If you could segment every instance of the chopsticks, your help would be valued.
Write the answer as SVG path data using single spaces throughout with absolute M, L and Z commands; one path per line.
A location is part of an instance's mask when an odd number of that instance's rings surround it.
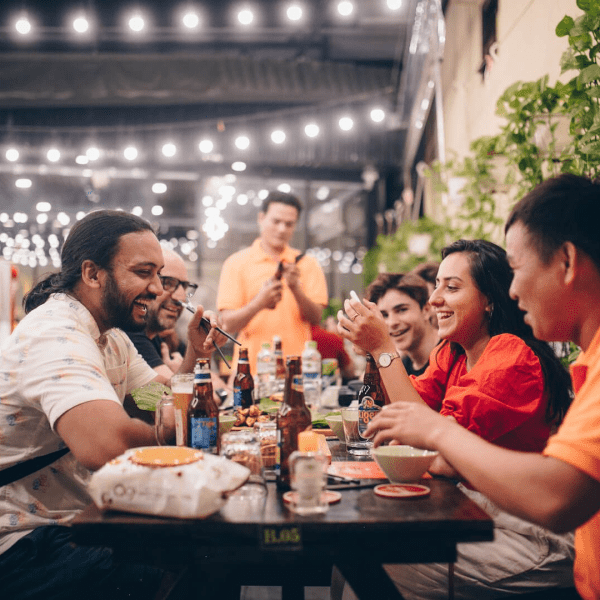
M 193 314 L 195 314 L 196 310 L 195 308 L 189 301 L 183 302 L 173 299 L 174 302 L 185 308 Z M 211 325 L 209 320 L 204 317 L 202 317 L 200 324 L 206 333 L 210 332 Z M 241 343 L 232 336 L 225 331 L 218 327 L 215 327 L 215 329 L 232 341 L 237 344 L 241 346 Z M 221 349 L 217 344 L 213 342 L 213 345 L 228 368 L 232 368 L 231 367 L 223 353 Z

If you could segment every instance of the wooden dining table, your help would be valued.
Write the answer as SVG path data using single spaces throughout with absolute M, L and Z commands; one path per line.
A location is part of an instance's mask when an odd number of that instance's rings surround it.
M 193 576 L 194 597 L 201 598 L 203 585 L 221 579 L 239 600 L 240 585 L 283 586 L 282 599 L 293 600 L 304 598 L 304 586 L 329 585 L 333 565 L 339 570 L 361 600 L 398 600 L 403 598 L 383 569 L 383 564 L 440 562 L 454 563 L 457 543 L 489 541 L 493 539 L 493 520 L 450 481 L 441 479 L 425 479 L 419 482 L 432 490 L 428 496 L 402 499 L 381 498 L 374 493 L 373 485 L 387 480 L 363 480 L 360 487 L 341 490 L 341 502 L 331 505 L 325 514 L 301 517 L 288 509 L 273 481 L 267 483 L 265 497 L 240 501 L 205 519 L 189 520 L 149 516 L 113 511 L 101 511 L 94 504 L 88 507 L 72 523 L 73 540 L 78 544 L 107 546 L 113 549 L 117 559 L 146 563 L 174 570 L 185 567 Z M 332 461 L 349 460 L 344 444 L 330 440 Z

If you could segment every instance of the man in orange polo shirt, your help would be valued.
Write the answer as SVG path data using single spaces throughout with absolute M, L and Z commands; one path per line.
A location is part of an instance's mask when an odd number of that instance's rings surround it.
M 225 261 L 221 273 L 217 298 L 217 307 L 221 314 L 222 323 L 227 331 L 238 334 L 238 340 L 249 349 L 249 358 L 252 371 L 256 373 L 256 357 L 263 342 L 271 342 L 274 335 L 281 336 L 283 355 L 301 355 L 305 341 L 311 339 L 310 326 L 320 323 L 322 311 L 328 302 L 326 281 L 320 266 L 314 257 L 308 255 L 296 260 L 302 253 L 289 245 L 302 209 L 299 199 L 292 195 L 280 192 L 271 192 L 265 200 L 258 216 L 260 235 L 252 245 L 232 255 Z
M 548 341 L 572 341 L 584 350 L 571 368 L 575 397 L 557 433 L 551 437 L 542 453 L 513 451 L 493 445 L 448 419 L 413 403 L 397 402 L 385 408 L 371 423 L 366 433 L 374 436 L 375 445 L 394 439 L 402 443 L 435 450 L 477 489 L 504 510 L 557 532 L 576 530 L 574 578 L 578 593 L 586 600 L 600 600 L 600 234 L 600 185 L 578 176 L 565 174 L 542 183 L 515 205 L 506 225 L 507 256 L 515 275 L 509 293 L 516 299 L 536 337 Z

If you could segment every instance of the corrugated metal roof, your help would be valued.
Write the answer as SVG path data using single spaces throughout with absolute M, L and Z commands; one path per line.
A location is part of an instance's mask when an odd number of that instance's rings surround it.
M 371 93 L 380 93 L 391 84 L 391 72 L 387 68 L 365 66 L 347 63 L 327 63 L 303 60 L 278 60 L 271 58 L 260 59 L 247 57 L 178 54 L 160 55 L 140 55 L 104 54 L 94 56 L 79 54 L 4 54 L 0 63 L 0 108 L 24 107 L 145 105 L 214 102 L 313 103 Z

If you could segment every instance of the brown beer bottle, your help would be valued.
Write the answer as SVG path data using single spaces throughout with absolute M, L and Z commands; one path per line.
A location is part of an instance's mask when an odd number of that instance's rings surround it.
M 197 359 L 194 371 L 194 394 L 188 409 L 188 446 L 218 455 L 220 451 L 219 418 L 219 410 L 214 400 L 210 369 L 210 359 Z
M 386 402 L 386 398 L 384 393 L 379 371 L 372 356 L 367 353 L 366 358 L 366 368 L 363 380 L 363 385 L 358 393 L 359 417 L 358 425 L 359 435 L 363 437 L 362 433 L 365 431 L 371 419 L 376 415 Z
M 275 362 L 275 379 L 273 387 L 275 392 L 280 392 L 285 390 L 286 370 L 282 349 L 282 342 L 280 336 L 273 336 L 273 355 Z
M 234 396 L 234 407 L 243 409 L 248 408 L 253 405 L 254 387 L 254 381 L 251 374 L 248 356 L 248 349 L 245 347 L 240 348 L 236 374 L 233 385 Z
M 312 421 L 311 414 L 305 403 L 304 399 L 300 356 L 289 356 L 287 360 L 287 373 L 285 384 L 283 403 L 277 414 L 277 423 L 278 457 L 275 468 L 277 479 L 277 484 L 280 489 L 289 489 L 290 482 L 289 456 L 298 449 L 298 433 L 312 428 Z

